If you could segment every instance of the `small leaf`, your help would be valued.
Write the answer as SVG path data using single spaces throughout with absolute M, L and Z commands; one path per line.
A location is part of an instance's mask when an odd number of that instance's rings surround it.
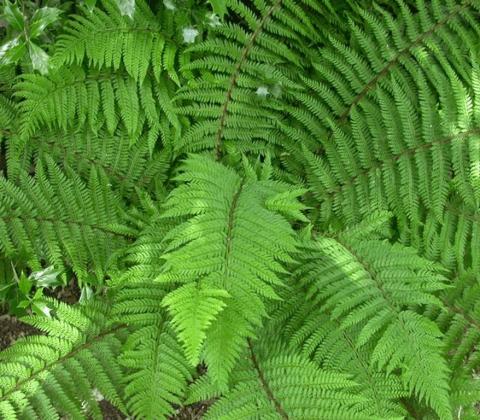
M 223 18 L 227 10 L 227 6 L 225 0 L 209 0 L 210 5 L 211 4 L 213 12 L 219 16 L 221 18 Z
M 36 283 L 36 287 L 50 287 L 59 285 L 62 282 L 58 278 L 59 272 L 54 270 L 54 266 L 49 266 L 43 270 L 32 273 L 29 277 L 32 282 Z
M 32 42 L 29 42 L 29 52 L 32 64 L 34 70 L 38 70 L 42 74 L 48 73 L 49 56 L 45 51 L 38 46 Z
M 19 37 L 16 37 L 0 46 L 0 65 L 7 65 L 13 63 L 17 63 L 24 56 L 26 52 L 26 48 L 25 43 L 21 41 Z
M 52 309 L 45 302 L 39 301 L 34 303 L 33 302 L 32 309 L 37 315 L 42 315 L 47 317 L 50 318 L 52 317 L 51 313 Z
M 117 5 L 120 11 L 123 16 L 127 16 L 132 19 L 133 19 L 134 14 L 135 10 L 135 0 L 116 0 Z
M 88 286 L 84 286 L 81 291 L 81 294 L 79 300 L 80 303 L 84 303 L 91 299 L 92 298 L 94 294 L 92 289 Z
M 58 18 L 61 14 L 61 10 L 53 7 L 42 7 L 44 8 L 37 9 L 33 16 L 32 21 L 30 27 L 30 37 L 35 38 L 39 36 L 44 31 L 46 27 L 58 20 Z
M 21 272 L 20 278 L 18 281 L 18 285 L 19 289 L 24 296 L 28 296 L 33 285 L 31 281 L 22 273 Z
M 23 31 L 24 28 L 25 18 L 21 12 L 16 4 L 12 4 L 7 0 L 4 8 L 4 12 L 3 16 L 12 28 L 19 31 Z

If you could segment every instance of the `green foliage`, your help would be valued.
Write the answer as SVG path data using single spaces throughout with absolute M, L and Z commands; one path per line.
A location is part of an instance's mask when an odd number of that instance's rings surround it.
M 100 419 L 100 411 L 95 397 L 101 394 L 123 409 L 123 404 L 119 394 L 124 380 L 116 356 L 121 347 L 122 327 L 109 325 L 109 312 L 104 304 L 97 304 L 79 308 L 74 308 L 52 300 L 53 314 L 51 318 L 30 317 L 24 320 L 48 334 L 33 336 L 20 340 L 7 350 L 1 353 L 0 360 L 1 377 L 0 382 L 0 411 L 2 418 L 8 419 L 23 418 L 60 418 L 60 415 L 69 415 L 75 418 L 84 418 L 89 414 Z
M 338 2 L 327 0 L 113 1 L 49 2 L 6 2 L 2 9 L 0 71 L 0 303 L 40 330 L 40 334 L 20 340 L 0 353 L 0 417 L 8 419 L 103 418 L 97 400 L 106 399 L 126 415 L 141 419 L 167 419 L 185 404 L 208 403 L 206 419 L 477 419 L 480 396 L 480 107 L 480 0 L 367 0 Z M 59 283 L 80 286 L 81 301 L 71 306 L 49 297 Z

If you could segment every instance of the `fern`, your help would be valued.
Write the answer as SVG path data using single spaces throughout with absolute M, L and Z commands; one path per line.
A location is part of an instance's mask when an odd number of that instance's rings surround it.
M 69 21 L 64 33 L 58 39 L 55 55 L 53 59 L 56 66 L 75 63 L 80 64 L 86 59 L 96 68 L 108 67 L 117 71 L 122 63 L 130 76 L 137 82 L 143 82 L 149 70 L 159 79 L 163 71 L 167 71 L 170 78 L 179 84 L 179 79 L 175 69 L 175 63 L 177 52 L 177 43 L 165 30 L 144 1 L 138 1 L 133 19 L 122 16 L 120 11 L 114 2 L 106 0 L 101 3 L 105 10 L 96 9 L 96 13 L 88 13 L 84 16 L 78 15 Z
M 52 58 L 39 75 L 24 61 L 6 62 L 30 48 L 29 23 L 37 7 L 28 0 L 22 9 L 7 1 L 1 10 L 7 42 L 0 49 L 0 303 L 17 312 L 12 295 L 24 289 L 29 274 L 52 264 L 64 282 L 82 287 L 81 303 L 71 307 L 47 297 L 43 313 L 25 319 L 45 334 L 20 340 L 0 354 L 0 418 L 103 418 L 96 400 L 105 397 L 126 416 L 142 419 L 169 419 L 182 406 L 200 402 L 208 407 L 205 419 L 272 418 L 295 419 L 473 419 L 478 418 L 480 347 L 480 227 L 479 68 L 480 4 L 479 0 L 367 0 L 351 1 L 307 0 L 135 1 L 62 2 L 57 27 L 34 40 Z M 56 291 L 31 285 L 21 306 Z
M 4 178 L 0 178 L 0 228 L 2 232 L 0 243 L 2 251 L 7 257 L 25 259 L 35 269 L 41 269 L 41 261 L 45 260 L 58 267 L 71 268 L 80 281 L 97 282 L 105 277 L 110 269 L 115 270 L 115 249 L 118 253 L 126 244 L 133 233 L 126 225 L 122 226 L 120 206 L 115 196 L 109 189 L 104 180 L 94 170 L 90 174 L 88 186 L 73 174 L 67 177 L 51 160 L 47 160 L 47 165 L 37 164 L 34 179 L 23 173 L 18 185 Z
M 24 320 L 48 334 L 38 335 L 20 340 L 6 351 L 0 353 L 1 366 L 0 393 L 0 411 L 2 418 L 8 419 L 23 418 L 58 418 L 65 414 L 79 419 L 91 414 L 95 418 L 101 418 L 99 407 L 92 391 L 96 390 L 119 407 L 124 407 L 120 395 L 123 378 L 115 356 L 121 346 L 122 327 L 109 325 L 106 305 L 93 304 L 86 307 L 73 308 L 54 301 L 50 301 L 53 310 L 51 318 L 28 318 Z
M 223 418 L 227 419 L 244 418 L 315 418 L 358 419 L 377 418 L 368 416 L 360 411 L 357 406 L 363 399 L 354 394 L 355 384 L 347 375 L 321 370 L 313 363 L 295 353 L 285 355 L 284 349 L 269 350 L 266 355 L 263 348 L 258 349 L 249 342 L 248 351 L 236 367 L 231 384 L 231 390 L 213 404 L 206 414 L 205 419 L 214 419 Z M 201 378 L 191 389 L 190 400 L 210 398 L 212 389 L 209 378 Z
M 141 284 L 125 288 L 116 295 L 113 312 L 119 323 L 126 323 L 135 330 L 127 339 L 119 359 L 120 364 L 129 369 L 126 377 L 125 396 L 129 412 L 136 417 L 149 419 L 162 418 L 172 414 L 174 405 L 180 405 L 183 401 L 187 383 L 191 378 L 191 369 L 182 353 L 182 349 L 175 336 L 169 324 L 169 320 L 161 307 L 161 300 L 165 295 L 165 291 L 158 287 L 154 287 L 150 284 Z
M 22 138 L 28 138 L 42 127 L 59 128 L 65 131 L 75 126 L 86 124 L 96 133 L 103 127 L 112 135 L 120 124 L 124 127 L 133 144 L 141 134 L 145 123 L 150 128 L 151 144 L 155 144 L 156 139 L 162 130 L 162 126 L 159 122 L 159 111 L 168 99 L 163 98 L 166 88 L 146 82 L 140 86 L 129 76 L 118 73 L 91 71 L 87 72 L 79 67 L 71 67 L 67 69 L 63 68 L 47 76 L 33 75 L 25 75 L 17 87 L 17 95 L 23 99 L 20 104 L 22 119 L 19 132 Z M 163 135 L 168 138 L 172 135 L 167 130 Z M 159 106 L 155 97 L 159 98 Z
M 435 410 L 441 418 L 448 418 L 451 411 L 448 396 L 448 368 L 442 353 L 441 333 L 435 323 L 411 310 L 418 305 L 442 305 L 434 294 L 445 287 L 442 277 L 435 273 L 434 265 L 416 255 L 415 251 L 398 245 L 392 245 L 377 239 L 364 239 L 365 229 L 348 230 L 333 238 L 319 238 L 311 246 L 308 259 L 302 266 L 298 274 L 304 283 L 309 284 L 309 295 L 322 305 L 333 320 L 340 320 L 340 329 L 346 329 L 353 326 L 361 326 L 355 345 L 361 347 L 375 342 L 370 359 L 371 363 L 390 373 L 397 369 L 402 369 L 401 377 L 410 392 L 414 392 Z
M 207 158 L 193 156 L 185 162 L 182 173 L 176 178 L 187 183 L 174 189 L 167 201 L 163 217 L 188 217 L 187 221 L 181 223 L 166 235 L 167 247 L 162 257 L 165 261 L 162 272 L 156 280 L 166 283 L 179 283 L 183 286 L 165 296 L 164 303 L 172 315 L 174 325 L 183 342 L 189 360 L 193 365 L 199 361 L 201 352 L 220 384 L 226 384 L 227 377 L 244 345 L 246 337 L 251 337 L 265 314 L 264 299 L 278 299 L 275 289 L 283 283 L 278 275 L 285 271 L 280 263 L 291 261 L 291 255 L 295 250 L 295 240 L 290 225 L 278 212 L 278 207 L 268 200 L 289 191 L 289 186 L 276 182 L 241 177 L 231 170 Z M 253 260 L 254 255 L 262 255 L 262 260 Z M 256 238 L 251 237 L 252 232 L 257 232 Z

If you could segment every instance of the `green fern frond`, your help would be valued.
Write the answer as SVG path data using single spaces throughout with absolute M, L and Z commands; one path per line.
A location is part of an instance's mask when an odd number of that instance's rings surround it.
M 106 67 L 117 71 L 122 63 L 130 76 L 136 81 L 142 83 L 150 69 L 158 81 L 163 71 L 167 71 L 171 79 L 179 85 L 179 78 L 173 65 L 177 51 L 177 44 L 161 26 L 158 18 L 152 12 L 144 1 L 136 1 L 136 7 L 133 19 L 122 16 L 114 1 L 104 0 L 102 4 L 104 11 L 97 7 L 94 13 L 85 13 L 85 16 L 75 16 L 66 24 L 65 33 L 59 36 L 53 61 L 55 66 L 82 64 L 85 60 L 94 67 L 99 69 Z
M 288 349 L 297 353 L 316 363 L 320 367 L 329 371 L 337 371 L 345 374 L 352 375 L 352 379 L 358 384 L 358 394 L 366 397 L 367 403 L 362 406 L 366 413 L 389 418 L 406 415 L 405 409 L 401 403 L 401 399 L 408 397 L 409 393 L 403 385 L 398 374 L 393 373 L 389 375 L 370 363 L 370 359 L 373 349 L 371 345 L 365 345 L 360 347 L 356 345 L 360 328 L 356 327 L 343 328 L 340 321 L 332 319 L 330 313 L 326 311 L 314 301 L 307 299 L 305 292 L 301 287 L 293 285 L 282 294 L 283 301 L 272 312 L 270 321 L 267 325 L 262 337 L 276 337 L 270 341 L 282 341 L 288 343 Z
M 265 353 L 258 350 L 249 342 L 248 351 L 234 370 L 230 390 L 216 402 L 212 406 L 205 415 L 205 419 L 274 418 L 312 418 L 351 419 L 374 419 L 379 417 L 366 415 L 358 406 L 364 399 L 355 394 L 355 383 L 351 381 L 349 376 L 335 372 L 321 370 L 312 362 L 296 353 L 287 354 L 283 351 L 269 351 Z M 212 387 L 208 381 L 203 381 L 200 388 L 193 391 L 201 396 Z
M 95 418 L 102 418 L 97 399 L 106 398 L 124 411 L 121 395 L 123 383 L 122 373 L 116 359 L 121 346 L 121 338 L 124 328 L 120 326 L 112 326 L 108 320 L 109 312 L 106 305 L 94 304 L 78 307 L 71 307 L 50 299 L 48 304 L 52 310 L 51 317 L 27 317 L 25 321 L 47 333 L 47 335 L 36 335 L 19 340 L 9 348 L 0 353 L 0 413 L 2 418 L 11 420 L 19 418 L 58 419 L 65 415 L 80 419 L 89 416 Z
M 43 127 L 54 129 L 58 128 L 64 131 L 86 125 L 96 134 L 103 126 L 111 136 L 121 124 L 130 138 L 131 143 L 135 143 L 142 132 L 145 124 L 155 136 L 149 141 L 154 143 L 161 132 L 165 138 L 171 138 L 171 134 L 160 123 L 160 110 L 165 108 L 169 98 L 165 98 L 165 89 L 147 82 L 140 86 L 129 76 L 120 72 L 112 73 L 92 70 L 86 71 L 79 67 L 73 66 L 69 68 L 62 68 L 45 76 L 33 74 L 25 74 L 17 85 L 16 95 L 23 99 L 19 104 L 20 120 L 20 133 L 23 138 L 28 138 Z
M 245 338 L 251 336 L 265 314 L 265 300 L 279 298 L 276 289 L 283 284 L 278 275 L 286 272 L 281 263 L 292 262 L 291 255 L 296 249 L 296 243 L 291 226 L 279 213 L 282 206 L 276 206 L 274 198 L 280 196 L 284 199 L 291 186 L 272 181 L 256 181 L 243 178 L 232 170 L 208 158 L 193 155 L 185 163 L 177 180 L 185 182 L 170 194 L 163 217 L 189 218 L 166 234 L 166 252 L 162 257 L 165 261 L 162 272 L 156 280 L 166 283 L 179 283 L 185 285 L 166 296 L 164 303 L 174 316 L 174 324 L 183 341 L 191 362 L 197 360 L 205 336 L 202 356 L 220 383 L 226 383 L 227 374 L 232 368 L 245 342 Z M 196 319 L 192 320 L 192 305 L 197 307 Z M 176 299 L 182 295 L 186 299 Z M 232 297 L 224 301 L 225 296 Z
M 93 169 L 90 174 L 87 185 L 71 172 L 65 175 L 50 159 L 45 168 L 42 164 L 36 165 L 34 178 L 29 177 L 26 173 L 22 174 L 18 185 L 4 178 L 0 178 L 0 248 L 5 255 L 14 258 L 21 257 L 28 261 L 33 269 L 40 270 L 42 259 L 57 267 L 70 267 L 80 281 L 101 281 L 110 269 L 114 268 L 115 254 L 125 246 L 132 234 L 131 229 L 122 224 L 120 206 L 118 200 L 106 183 Z
M 163 149 L 150 156 L 148 140 L 148 136 L 141 136 L 137 143 L 131 146 L 131 140 L 125 131 L 119 129 L 113 136 L 104 130 L 94 133 L 89 131 L 77 132 L 69 130 L 67 133 L 55 131 L 47 132 L 42 131 L 32 136 L 26 144 L 22 144 L 13 137 L 8 144 L 8 179 L 17 181 L 23 172 L 29 171 L 31 166 L 37 159 L 41 161 L 52 159 L 63 168 L 72 168 L 83 180 L 88 180 L 93 166 L 107 178 L 112 187 L 119 195 L 131 198 L 134 194 L 134 188 L 147 189 L 155 182 L 165 182 L 170 165 L 171 154 L 167 149 Z
M 355 346 L 374 345 L 371 361 L 389 374 L 397 369 L 401 369 L 401 377 L 408 389 L 435 410 L 441 418 L 451 418 L 448 380 L 449 370 L 443 354 L 442 335 L 436 324 L 414 311 L 420 305 L 432 305 L 442 307 L 442 302 L 435 295 L 445 288 L 445 281 L 434 264 L 418 256 L 415 250 L 377 239 L 363 239 L 358 233 L 351 236 L 348 230 L 334 237 L 320 237 L 305 251 L 310 254 L 297 272 L 303 284 L 308 286 L 309 294 L 333 320 L 339 320 L 342 328 L 346 329 L 356 326 L 360 328 Z
M 181 102 L 179 112 L 193 117 L 195 121 L 178 144 L 179 149 L 189 151 L 214 149 L 217 156 L 221 155 L 224 149 L 258 150 L 274 140 L 271 135 L 277 121 L 283 119 L 281 112 L 285 102 L 295 101 L 292 93 L 302 88 L 299 84 L 298 75 L 310 66 L 311 44 L 321 44 L 330 25 L 322 17 L 327 14 L 328 2 L 297 2 L 276 0 L 269 2 L 255 2 L 249 5 L 236 1 L 227 1 L 226 5 L 238 18 L 236 22 L 218 26 L 212 30 L 209 39 L 187 49 L 194 59 L 183 66 L 184 73 L 202 75 L 198 80 L 194 78 L 177 92 L 176 100 Z M 312 14 L 319 17 L 318 22 L 310 18 Z
M 182 404 L 187 385 L 187 381 L 191 381 L 192 370 L 183 354 L 182 348 L 170 326 L 170 322 L 161 306 L 162 299 L 165 295 L 165 291 L 156 285 L 149 283 L 125 287 L 115 294 L 113 313 L 119 323 L 125 323 L 134 329 L 126 341 L 119 359 L 120 364 L 127 369 L 125 392 L 126 404 L 130 413 L 137 418 L 148 419 L 168 418 L 174 411 L 174 406 Z
M 291 114 L 298 123 L 287 129 L 299 139 L 315 137 L 318 146 L 312 150 L 311 142 L 303 144 L 307 180 L 318 204 L 318 221 L 326 227 L 337 218 L 352 224 L 375 210 L 387 209 L 393 212 L 397 220 L 401 240 L 429 253 L 429 237 L 434 229 L 424 230 L 427 224 L 439 223 L 435 228 L 438 232 L 457 217 L 453 204 L 461 198 L 461 210 L 475 216 L 479 204 L 478 147 L 478 116 L 475 110 L 478 99 L 478 60 L 473 52 L 477 31 L 474 23 L 480 7 L 477 1 L 427 2 L 416 0 L 414 8 L 401 1 L 394 14 L 377 6 L 373 12 L 360 11 L 362 21 L 351 24 L 352 39 L 348 44 L 332 38 L 328 47 L 322 50 L 314 65 L 316 71 L 303 81 L 308 90 L 297 95 L 304 107 L 291 108 Z M 439 240 L 436 252 L 452 247 L 454 262 L 460 271 L 470 268 L 467 264 L 477 251 L 456 252 L 465 245 L 465 238 L 477 230 L 477 219 L 460 218 L 457 227 L 463 231 L 452 242 L 446 240 L 447 236 L 434 233 Z M 451 261 L 440 259 L 447 267 L 451 268 Z

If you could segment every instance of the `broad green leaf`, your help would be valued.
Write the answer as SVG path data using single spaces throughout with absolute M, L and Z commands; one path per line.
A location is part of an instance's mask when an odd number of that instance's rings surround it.
M 42 74 L 48 73 L 48 69 L 49 57 L 47 53 L 41 48 L 34 43 L 30 41 L 29 44 L 29 52 L 32 64 L 34 70 L 38 70 Z
M 18 38 L 20 37 L 16 37 L 0 46 L 0 65 L 7 65 L 13 63 L 17 63 L 24 56 L 26 52 L 26 48 L 25 43 Z
M 44 7 L 36 10 L 33 16 L 30 27 L 30 38 L 35 38 L 42 34 L 46 27 L 58 20 L 58 18 L 61 14 L 61 10 L 53 7 Z
M 21 12 L 16 4 L 11 3 L 7 0 L 4 8 L 4 12 L 3 16 L 12 28 L 19 31 L 23 31 L 25 22 L 25 18 Z

